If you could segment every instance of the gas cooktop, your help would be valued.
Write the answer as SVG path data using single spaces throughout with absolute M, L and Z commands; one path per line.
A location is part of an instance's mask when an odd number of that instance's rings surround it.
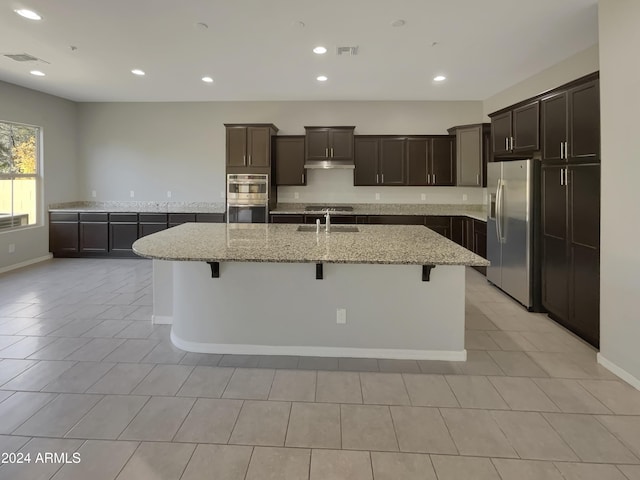
M 353 207 L 344 205 L 310 205 L 305 207 L 305 211 L 326 211 L 333 212 L 338 211 L 349 212 L 353 211 Z

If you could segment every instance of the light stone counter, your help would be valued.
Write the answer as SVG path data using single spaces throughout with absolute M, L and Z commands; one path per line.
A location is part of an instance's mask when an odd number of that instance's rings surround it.
M 333 226 L 334 231 L 326 235 L 322 225 L 320 233 L 297 231 L 298 225 L 278 224 L 207 224 L 187 223 L 179 226 L 143 237 L 133 244 L 133 251 L 141 256 L 153 259 L 183 261 L 240 262 L 369 264 L 422 265 L 449 265 L 488 266 L 488 261 L 423 226 L 377 225 L 358 225 L 359 232 L 336 232 L 341 226 Z
M 49 211 L 56 212 L 116 212 L 149 213 L 225 213 L 225 207 L 224 203 L 197 202 L 149 202 L 141 201 L 137 202 L 133 201 L 129 202 L 107 201 L 106 202 L 78 201 L 53 204 L 49 204 Z
M 486 222 L 487 218 L 486 205 L 433 204 L 349 204 L 347 205 L 353 207 L 353 211 L 336 211 L 335 215 L 413 215 L 436 216 L 465 216 Z M 322 205 L 322 203 L 315 203 L 311 204 L 301 203 L 279 203 L 276 208 L 269 213 L 274 214 L 319 214 L 325 212 L 319 211 L 306 211 L 304 208 L 310 205 Z M 330 204 L 336 206 L 341 204 Z

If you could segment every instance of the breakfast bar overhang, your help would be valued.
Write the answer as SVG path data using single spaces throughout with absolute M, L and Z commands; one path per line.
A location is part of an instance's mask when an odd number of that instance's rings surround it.
M 177 347 L 191 352 L 441 360 L 464 360 L 465 266 L 487 266 L 487 261 L 423 226 L 358 225 L 356 229 L 333 226 L 331 232 L 299 231 L 297 225 L 273 224 L 196 224 L 188 223 L 140 239 L 132 245 L 137 254 L 154 260 L 154 317 L 172 325 L 171 339 Z

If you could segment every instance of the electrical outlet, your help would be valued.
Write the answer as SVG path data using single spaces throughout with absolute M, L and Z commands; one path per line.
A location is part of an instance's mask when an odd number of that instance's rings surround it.
M 375 193 L 375 200 L 380 200 L 380 193 Z
M 421 194 L 421 199 L 422 201 L 426 201 L 427 197 L 426 194 L 422 193 L 424 194 Z
M 134 198 L 135 194 L 134 190 L 130 190 L 130 197 L 133 198 Z
M 171 198 L 172 197 L 172 193 L 169 189 L 169 191 L 167 191 L 167 198 Z
M 467 201 L 468 200 L 468 196 L 467 194 L 463 194 L 462 197 L 463 201 Z
M 15 253 L 15 243 L 14 245 L 13 243 L 8 245 L 8 253 L 11 254 Z
M 94 198 L 96 198 L 97 194 L 96 190 L 92 190 L 91 192 L 91 196 Z
M 294 199 L 299 199 L 299 192 L 294 192 Z
M 337 311 L 336 323 L 339 324 L 346 324 L 346 309 L 342 308 L 338 308 Z

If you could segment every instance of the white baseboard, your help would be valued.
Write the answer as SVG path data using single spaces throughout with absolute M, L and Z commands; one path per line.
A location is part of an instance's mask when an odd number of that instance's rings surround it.
M 5 273 L 10 271 L 28 266 L 33 264 L 38 263 L 52 259 L 53 255 L 50 253 L 47 255 L 31 259 L 18 263 L 5 267 L 0 268 L 0 274 Z
M 172 342 L 177 348 L 191 352 L 200 353 L 229 354 L 258 355 L 280 355 L 334 357 L 391 359 L 424 360 L 466 361 L 467 355 L 466 350 L 458 351 L 442 351 L 420 350 L 340 347 L 292 346 L 251 345 L 237 344 L 220 344 L 193 342 L 180 339 L 172 330 L 171 335 Z
M 152 324 L 161 325 L 169 325 L 173 324 L 173 317 L 171 316 L 156 315 L 152 315 Z
M 638 390 L 640 390 L 640 380 L 625 370 L 609 360 L 603 357 L 601 353 L 597 353 L 597 363 L 601 365 L 626 382 Z

